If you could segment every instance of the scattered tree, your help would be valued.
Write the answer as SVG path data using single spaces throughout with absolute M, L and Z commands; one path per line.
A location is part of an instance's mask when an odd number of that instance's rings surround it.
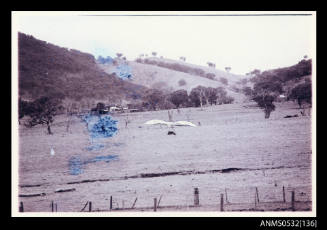
M 231 71 L 231 67 L 225 67 L 226 72 L 230 73 L 229 72 Z
M 178 81 L 179 86 L 183 86 L 187 84 L 185 80 L 183 79 L 182 79 Z
M 311 82 L 306 82 L 298 85 L 292 89 L 290 95 L 287 97 L 292 100 L 296 100 L 298 104 L 300 109 L 302 108 L 303 104 L 303 102 L 305 102 L 311 105 L 312 104 L 311 99 L 312 101 L 312 95 Z
M 152 52 L 152 55 L 155 57 L 157 54 L 157 52 Z
M 208 73 L 204 76 L 207 78 L 212 80 L 215 79 L 216 75 L 212 73 Z
M 275 105 L 272 103 L 275 101 L 276 97 L 282 93 L 283 93 L 283 89 L 281 83 L 277 81 L 268 81 L 264 78 L 265 79 L 254 84 L 253 90 L 253 94 L 254 96 L 252 99 L 258 103 L 259 107 L 263 109 L 265 114 L 265 118 L 267 119 L 270 117 L 270 113 L 275 110 Z
M 123 54 L 121 53 L 116 53 L 116 56 L 119 58 L 123 56 Z
M 48 134 L 52 134 L 51 127 L 52 122 L 53 124 L 54 118 L 63 108 L 61 104 L 61 100 L 56 98 L 42 97 L 32 102 L 30 109 L 30 114 L 29 112 L 30 119 L 28 123 L 28 127 L 31 127 L 40 124 L 46 124 L 47 126 Z
M 228 85 L 228 80 L 226 78 L 220 77 L 220 82 L 224 84 L 224 85 Z
M 275 110 L 275 105 L 273 103 L 275 99 L 275 96 L 270 94 L 265 95 L 264 94 L 260 95 L 257 95 L 252 99 L 257 102 L 258 106 L 263 109 L 265 114 L 265 118 L 268 119 L 270 117 L 270 113 Z

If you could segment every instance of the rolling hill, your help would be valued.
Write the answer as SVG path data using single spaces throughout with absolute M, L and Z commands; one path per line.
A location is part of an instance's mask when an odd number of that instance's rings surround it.
M 188 91 L 188 93 L 194 88 L 200 85 L 207 87 L 221 87 L 225 88 L 229 96 L 234 98 L 236 103 L 244 102 L 245 97 L 243 94 L 235 92 L 232 88 L 240 79 L 244 78 L 244 76 L 227 73 L 223 71 L 207 67 L 190 64 L 184 62 L 158 58 L 146 58 L 151 62 L 143 63 L 135 61 L 128 61 L 127 63 L 131 70 L 132 78 L 131 76 L 130 82 L 150 88 L 156 88 L 165 91 L 170 92 L 175 90 L 184 89 Z M 112 74 L 116 72 L 116 65 L 110 64 L 102 64 L 98 63 L 99 67 L 109 74 Z M 168 67 L 171 65 L 180 66 L 184 67 L 183 71 L 175 70 L 174 69 L 156 65 L 152 62 L 168 63 Z M 207 73 L 211 73 L 215 74 L 215 78 L 211 79 L 204 77 Z M 224 84 L 218 79 L 222 78 L 227 78 L 228 84 Z M 191 72 L 196 69 L 200 75 L 197 75 L 195 71 Z M 184 84 L 179 83 L 184 79 Z
M 19 96 L 26 100 L 33 100 L 42 96 L 55 96 L 75 101 L 88 100 L 103 100 L 113 103 L 118 100 L 123 100 L 132 101 L 140 99 L 147 88 L 119 78 L 117 76 L 108 74 L 99 68 L 94 57 L 90 54 L 57 46 L 37 39 L 31 36 L 19 32 L 18 40 L 19 58 Z

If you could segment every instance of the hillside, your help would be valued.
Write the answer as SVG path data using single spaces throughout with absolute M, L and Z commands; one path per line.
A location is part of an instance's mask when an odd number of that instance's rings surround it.
M 179 60 L 174 60 L 166 58 L 163 58 L 152 57 L 144 59 L 143 58 L 143 63 L 148 64 L 155 65 L 175 70 L 192 74 L 192 75 L 199 76 L 210 79 L 219 81 L 221 77 L 222 78 L 226 78 L 230 83 L 234 83 L 246 77 L 244 76 L 231 73 L 217 69 L 212 67 L 197 65 L 186 62 Z M 139 61 L 141 60 L 136 60 Z
M 236 104 L 244 101 L 244 95 L 233 91 L 232 87 L 236 82 L 240 80 L 242 76 L 225 73 L 222 71 L 207 67 L 199 66 L 183 63 L 183 65 L 187 65 L 194 69 L 203 69 L 204 74 L 210 72 L 216 74 L 216 80 L 210 79 L 197 75 L 175 70 L 168 68 L 152 64 L 146 63 L 142 63 L 134 61 L 128 61 L 128 65 L 131 70 L 132 76 L 130 81 L 136 84 L 142 85 L 151 88 L 155 88 L 166 91 L 172 91 L 182 89 L 188 90 L 188 93 L 194 88 L 200 85 L 207 87 L 221 87 L 225 88 L 229 96 L 234 97 Z M 113 74 L 116 70 L 116 66 L 111 64 L 102 64 L 98 63 L 101 69 L 102 69 L 109 74 Z M 175 64 L 180 62 L 167 59 L 151 58 L 152 61 L 157 59 L 164 62 Z M 221 77 L 225 77 L 228 81 L 227 85 L 217 80 Z M 185 85 L 180 83 L 181 79 L 185 81 Z
M 139 99 L 143 95 L 146 88 L 142 86 L 134 84 L 104 72 L 98 67 L 94 58 L 91 54 L 81 52 L 77 50 L 72 50 L 54 45 L 25 34 L 19 33 L 18 41 L 19 45 L 19 95 L 24 99 L 29 100 L 33 100 L 42 96 L 55 96 L 71 100 L 79 101 L 84 99 L 91 100 L 105 100 L 111 102 L 118 100 L 124 100 L 131 101 Z

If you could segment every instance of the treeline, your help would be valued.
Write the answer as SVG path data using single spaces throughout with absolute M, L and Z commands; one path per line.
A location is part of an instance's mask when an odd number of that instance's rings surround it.
M 312 71 L 312 61 L 311 59 L 305 60 L 307 59 L 302 59 L 298 64 L 288 67 L 275 69 L 262 72 L 261 71 L 256 69 L 249 74 L 253 75 L 254 76 L 250 78 L 250 81 L 254 83 L 266 81 L 264 82 L 275 82 L 284 83 L 291 80 L 299 81 L 302 77 L 309 75 L 311 75 Z
M 312 93 L 312 85 L 311 81 L 312 65 L 312 59 L 302 59 L 298 64 L 288 67 L 275 69 L 267 71 L 262 72 L 259 70 L 255 70 L 250 73 L 253 77 L 249 80 L 254 83 L 253 88 L 247 87 L 243 87 L 242 92 L 258 103 L 259 107 L 263 108 L 265 113 L 265 118 L 269 118 L 271 112 L 275 110 L 275 105 L 272 103 L 275 101 L 282 95 L 288 100 L 293 100 L 298 102 L 300 108 L 303 108 L 303 103 L 308 103 L 311 107 Z
M 233 97 L 228 96 L 226 90 L 222 87 L 215 88 L 199 86 L 192 89 L 190 93 L 185 90 L 178 90 L 171 93 L 166 94 L 162 91 L 155 89 L 151 89 L 146 92 L 143 98 L 143 102 L 136 104 L 131 104 L 130 107 L 135 109 L 144 110 L 159 110 L 179 108 L 186 107 L 201 107 L 206 105 L 228 104 L 233 103 L 234 99 Z

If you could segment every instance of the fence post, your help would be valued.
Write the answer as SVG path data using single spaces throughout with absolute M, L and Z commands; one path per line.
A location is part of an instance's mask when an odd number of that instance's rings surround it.
M 223 194 L 220 194 L 220 211 L 224 211 L 223 205 L 224 207 L 223 201 L 224 203 Z
M 196 188 L 194 190 L 194 206 L 199 206 L 199 190 L 200 189 Z
M 24 212 L 24 209 L 23 202 L 20 202 L 19 211 L 20 212 Z
M 254 199 L 255 198 L 254 200 L 255 208 L 257 207 L 257 201 L 256 192 L 255 195 Z
M 54 212 L 54 203 L 55 202 L 51 201 L 51 211 Z
M 292 191 L 291 201 L 292 205 L 292 211 L 295 211 L 295 191 Z
M 112 201 L 112 196 L 110 196 L 110 210 L 112 210 L 112 203 L 113 199 Z
M 285 195 L 285 187 L 283 185 L 283 202 L 285 203 L 286 202 Z
M 89 201 L 89 212 L 93 211 L 92 210 L 92 203 L 93 202 Z
M 55 210 L 57 213 L 57 203 L 55 203 Z
M 157 198 L 154 198 L 154 212 L 158 211 L 157 210 Z
M 258 188 L 256 186 L 256 195 L 258 203 L 259 203 L 259 197 Z
M 137 200 L 137 198 L 136 198 L 132 206 L 132 210 L 134 208 Z

